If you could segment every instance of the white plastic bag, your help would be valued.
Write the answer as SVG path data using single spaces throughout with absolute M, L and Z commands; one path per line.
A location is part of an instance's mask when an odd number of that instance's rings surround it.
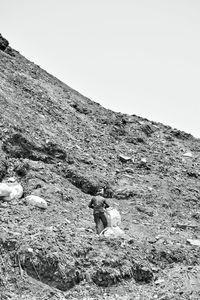
M 105 228 L 103 232 L 100 234 L 102 234 L 107 238 L 116 238 L 124 235 L 124 231 L 117 226 L 113 227 L 109 227 Z
M 20 183 L 15 182 L 17 183 L 0 183 L 0 198 L 1 196 L 4 201 L 12 201 L 14 199 L 20 199 L 22 197 L 23 193 L 23 188 Z
M 113 227 L 120 226 L 121 222 L 121 217 L 119 211 L 117 209 L 110 207 L 106 209 L 105 214 L 107 221 L 107 227 Z

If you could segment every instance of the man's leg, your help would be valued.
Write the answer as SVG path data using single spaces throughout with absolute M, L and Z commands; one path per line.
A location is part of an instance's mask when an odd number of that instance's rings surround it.
M 96 226 L 96 230 L 97 234 L 100 234 L 101 230 L 101 220 L 100 215 L 101 214 L 97 213 L 95 214 L 94 215 L 94 219 Z
M 108 227 L 107 226 L 107 220 L 105 215 L 103 211 L 101 214 L 100 212 L 100 218 L 103 224 L 104 228 Z

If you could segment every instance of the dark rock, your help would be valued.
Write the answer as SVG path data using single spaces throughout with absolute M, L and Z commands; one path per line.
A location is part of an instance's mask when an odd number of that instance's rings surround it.
M 145 124 L 141 126 L 141 129 L 147 136 L 151 136 L 152 133 L 154 133 L 155 129 L 151 124 Z
M 89 107 L 82 105 L 84 104 L 74 102 L 70 104 L 72 105 L 71 106 L 76 109 L 76 111 L 83 114 L 87 114 L 91 113 L 91 110 L 87 108 Z
M 145 207 L 146 206 L 140 206 L 136 205 L 135 207 L 138 211 L 148 215 L 149 216 L 151 216 L 151 218 L 154 214 L 153 209 Z
M 15 56 L 15 54 L 13 50 L 9 45 L 5 50 L 4 52 L 13 57 Z
M 188 176 L 191 177 L 198 178 L 200 174 L 199 173 L 197 170 L 193 169 L 189 169 L 186 171 Z
M 186 132 L 175 129 L 171 129 L 173 130 L 170 130 L 170 135 L 171 135 L 179 139 L 186 140 L 191 139 L 192 137 L 192 135 L 187 133 Z
M 22 161 L 24 162 L 19 162 L 19 164 L 15 166 L 14 170 L 17 174 L 18 175 L 22 177 L 27 175 L 25 174 L 29 173 L 28 172 L 30 168 L 29 164 L 27 163 L 29 162 L 26 162 Z
M 197 220 L 200 220 L 200 211 L 199 211 L 192 213 L 192 215 L 191 216 Z
M 119 188 L 116 190 L 114 190 L 114 198 L 119 199 L 128 199 L 132 197 L 137 195 L 138 192 L 132 187 L 130 186 L 131 187 L 126 186 L 126 187 Z
M 0 33 L 0 50 L 2 51 L 6 51 L 4 50 L 8 47 L 9 43 L 4 37 L 3 39 L 3 37 Z

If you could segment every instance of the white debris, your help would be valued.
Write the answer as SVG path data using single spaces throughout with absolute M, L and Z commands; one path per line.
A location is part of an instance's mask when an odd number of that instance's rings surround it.
M 124 231 L 117 226 L 115 227 L 108 227 L 104 229 L 101 233 L 101 235 L 103 235 L 108 238 L 116 238 L 124 235 L 125 234 Z
M 3 182 L 1 183 L 0 184 L 0 198 L 5 201 L 12 201 L 14 199 L 20 199 L 22 197 L 23 193 L 23 189 L 22 185 L 16 182 L 11 182 L 5 183 L 7 182 Z
M 155 284 L 158 285 L 166 281 L 163 279 L 159 279 L 155 281 Z
M 183 156 L 188 157 L 192 157 L 193 156 L 191 152 L 187 152 L 183 154 Z
M 147 163 L 147 159 L 145 158 L 141 158 L 141 162 L 146 163 Z
M 105 214 L 107 221 L 107 226 L 110 227 L 120 226 L 121 222 L 121 217 L 119 211 L 117 209 L 110 207 L 106 209 Z
M 47 208 L 47 204 L 46 200 L 45 200 L 42 198 L 38 196 L 32 195 L 30 195 L 25 198 L 25 202 L 29 205 L 35 206 L 41 208 L 45 209 Z
M 122 162 L 126 162 L 132 160 L 132 157 L 130 156 L 126 156 L 122 154 L 119 154 L 118 156 L 120 161 Z
M 200 248 L 200 240 L 198 239 L 187 239 L 187 242 L 192 245 L 197 246 L 199 246 Z
M 7 182 L 12 183 L 16 182 L 16 178 L 12 177 L 11 177 L 7 179 Z

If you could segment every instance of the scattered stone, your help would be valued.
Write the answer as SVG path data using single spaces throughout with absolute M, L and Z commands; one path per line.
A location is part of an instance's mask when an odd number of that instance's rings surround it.
M 155 281 L 155 284 L 158 285 L 166 281 L 163 279 L 159 279 Z
M 193 169 L 189 169 L 186 171 L 188 176 L 190 177 L 197 178 L 199 177 L 199 172 L 197 170 Z
M 178 228 L 185 230 L 188 228 L 192 229 L 196 229 L 200 226 L 197 225 L 191 224 L 185 224 L 177 223 L 176 226 Z
M 147 163 L 147 159 L 145 158 L 141 158 L 141 162 L 143 163 Z
M 142 126 L 141 125 L 141 129 L 147 136 L 151 136 L 152 133 L 154 133 L 155 129 L 151 124 L 141 124 Z
M 183 154 L 183 156 L 188 157 L 193 157 L 192 153 L 191 152 L 187 152 Z
M 157 242 L 157 239 L 156 239 L 152 237 L 148 238 L 147 241 L 151 244 L 153 244 Z
M 45 209 L 47 208 L 47 202 L 42 198 L 38 196 L 32 195 L 30 195 L 26 197 L 25 200 L 26 204 L 34 206 Z
M 146 207 L 138 205 L 137 204 L 135 208 L 138 210 L 138 211 L 148 215 L 149 216 L 151 216 L 151 218 L 154 214 L 153 209 L 151 208 Z
M 191 244 L 189 245 L 199 246 L 200 248 L 200 240 L 198 239 L 187 239 L 187 243 Z
M 132 157 L 131 156 L 127 156 L 120 154 L 118 156 L 120 161 L 124 163 L 132 160 Z
M 191 216 L 197 220 L 200 220 L 200 211 L 199 211 L 192 213 L 192 215 Z

